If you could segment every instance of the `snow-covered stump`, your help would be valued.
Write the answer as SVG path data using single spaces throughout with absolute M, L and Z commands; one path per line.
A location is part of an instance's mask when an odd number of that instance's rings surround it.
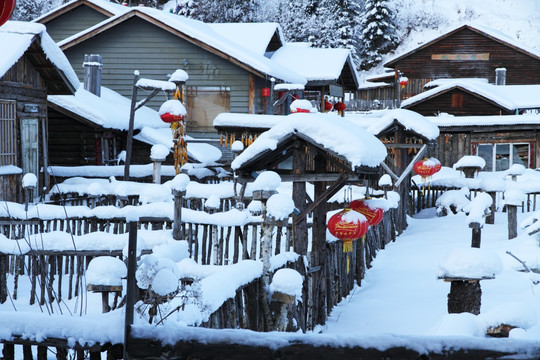
M 37 177 L 32 173 L 28 173 L 23 176 L 22 182 L 22 186 L 25 192 L 25 211 L 28 211 L 28 204 L 32 196 L 34 190 L 37 186 Z
M 125 263 L 121 260 L 117 258 L 107 256 L 95 257 L 91 262 L 90 260 L 86 274 L 87 286 L 87 290 L 96 293 L 102 293 L 102 312 L 106 313 L 116 308 L 118 297 L 120 296 L 123 289 L 122 284 L 122 278 L 126 277 L 127 273 L 127 269 Z M 112 308 L 109 304 L 109 293 L 115 293 L 115 299 Z
M 286 330 L 288 322 L 288 307 L 295 304 L 297 302 L 297 298 L 301 300 L 302 296 L 303 278 L 299 272 L 293 269 L 279 269 L 274 275 L 269 290 L 271 294 L 272 301 L 272 305 L 275 309 L 275 313 L 276 315 L 273 330 L 282 331 Z

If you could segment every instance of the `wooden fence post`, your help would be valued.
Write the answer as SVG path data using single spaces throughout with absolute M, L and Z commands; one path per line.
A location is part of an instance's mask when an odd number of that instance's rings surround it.
M 183 199 L 185 195 L 186 191 L 173 190 L 174 202 L 174 212 L 173 235 L 174 240 L 182 240 L 182 233 L 181 229 L 182 219 L 181 221 L 182 216 L 181 216 L 183 204 Z M 191 255 L 191 248 L 190 253 Z
M 506 206 L 507 211 L 508 223 L 508 239 L 512 239 L 517 237 L 517 206 L 508 204 Z
M 126 298 L 124 346 L 123 360 L 128 360 L 129 356 L 128 352 L 131 326 L 133 324 L 134 316 L 134 309 L 136 293 L 136 284 L 135 275 L 137 264 L 136 254 L 137 250 L 137 237 L 138 221 L 134 221 L 131 218 L 129 222 L 128 254 L 127 275 Z

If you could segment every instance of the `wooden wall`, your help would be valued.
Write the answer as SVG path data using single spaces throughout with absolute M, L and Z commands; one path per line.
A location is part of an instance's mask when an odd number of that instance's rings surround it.
M 419 113 L 425 116 L 432 116 L 438 113 L 446 113 L 458 116 L 493 115 L 510 115 L 514 113 L 507 110 L 502 107 L 488 101 L 468 92 L 458 88 L 456 88 L 416 104 L 404 107 L 405 108 Z M 452 107 L 452 96 L 455 95 L 462 96 L 463 100 L 461 107 Z
M 75 8 L 45 23 L 48 34 L 52 37 L 55 42 L 58 42 L 95 25 L 100 22 L 106 20 L 108 17 L 101 13 L 85 5 L 83 5 Z
M 132 18 L 108 31 L 93 37 L 64 51 L 81 80 L 84 70 L 81 65 L 84 59 L 84 54 L 92 53 L 101 55 L 103 60 L 102 85 L 110 88 L 129 98 L 132 94 L 133 72 L 139 69 L 141 77 L 159 80 L 167 80 L 169 75 L 177 69 L 184 69 L 189 75 L 187 86 L 230 86 L 230 112 L 248 113 L 249 72 L 226 60 L 180 38 L 144 20 L 137 18 Z M 150 101 L 147 105 L 157 110 L 166 99 L 165 93 L 160 93 Z M 140 92 L 139 100 L 143 98 L 144 93 Z M 186 59 L 188 65 L 183 64 Z
M 508 127 L 484 126 L 453 128 L 440 127 L 440 135 L 438 139 L 437 148 L 434 155 L 441 163 L 444 166 L 452 167 L 460 158 L 466 155 L 476 155 L 476 151 L 475 147 L 480 143 L 528 143 L 531 145 L 530 164 L 530 168 L 537 168 L 540 164 L 540 135 L 537 128 L 515 125 L 511 127 L 516 130 L 510 131 Z
M 409 78 L 409 83 L 401 93 L 410 93 L 408 87 L 415 83 L 411 79 L 465 78 L 487 78 L 490 83 L 495 83 L 495 68 L 507 68 L 506 85 L 529 84 L 540 84 L 540 61 L 517 50 L 470 30 L 465 28 L 425 48 L 421 49 L 407 57 L 398 61 L 395 66 Z M 489 60 L 432 60 L 432 55 L 443 54 L 477 54 L 480 53 L 489 53 Z
M 23 169 L 23 164 L 20 134 L 21 130 L 20 126 L 21 120 L 27 118 L 38 119 L 39 125 L 38 147 L 39 167 L 43 166 L 42 146 L 43 142 L 42 129 L 47 126 L 46 89 L 42 79 L 38 72 L 32 65 L 25 54 L 4 75 L 0 80 L 0 99 L 16 101 L 16 124 L 15 128 L 17 145 L 17 163 L 13 165 Z M 2 177 L 5 186 L 0 194 L 0 199 L 22 200 L 20 178 L 18 175 L 13 177 Z M 28 112 L 25 108 L 25 104 L 33 104 L 37 105 L 38 112 Z M 44 184 L 44 178 L 37 173 L 40 186 Z

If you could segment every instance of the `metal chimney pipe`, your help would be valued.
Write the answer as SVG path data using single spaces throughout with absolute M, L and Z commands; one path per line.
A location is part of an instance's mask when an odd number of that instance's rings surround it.
M 84 67 L 84 89 L 96 95 L 96 96 L 100 96 L 101 85 L 101 81 L 102 61 L 101 55 L 91 54 L 92 55 L 85 54 L 85 57 L 83 65 Z

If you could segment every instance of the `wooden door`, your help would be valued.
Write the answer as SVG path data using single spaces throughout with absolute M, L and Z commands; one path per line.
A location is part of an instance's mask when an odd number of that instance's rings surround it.
M 21 120 L 21 149 L 23 174 L 32 173 L 39 179 L 39 122 L 37 118 L 26 118 Z M 33 192 L 33 197 L 37 196 L 37 189 Z M 39 189 L 39 180 L 37 187 Z

